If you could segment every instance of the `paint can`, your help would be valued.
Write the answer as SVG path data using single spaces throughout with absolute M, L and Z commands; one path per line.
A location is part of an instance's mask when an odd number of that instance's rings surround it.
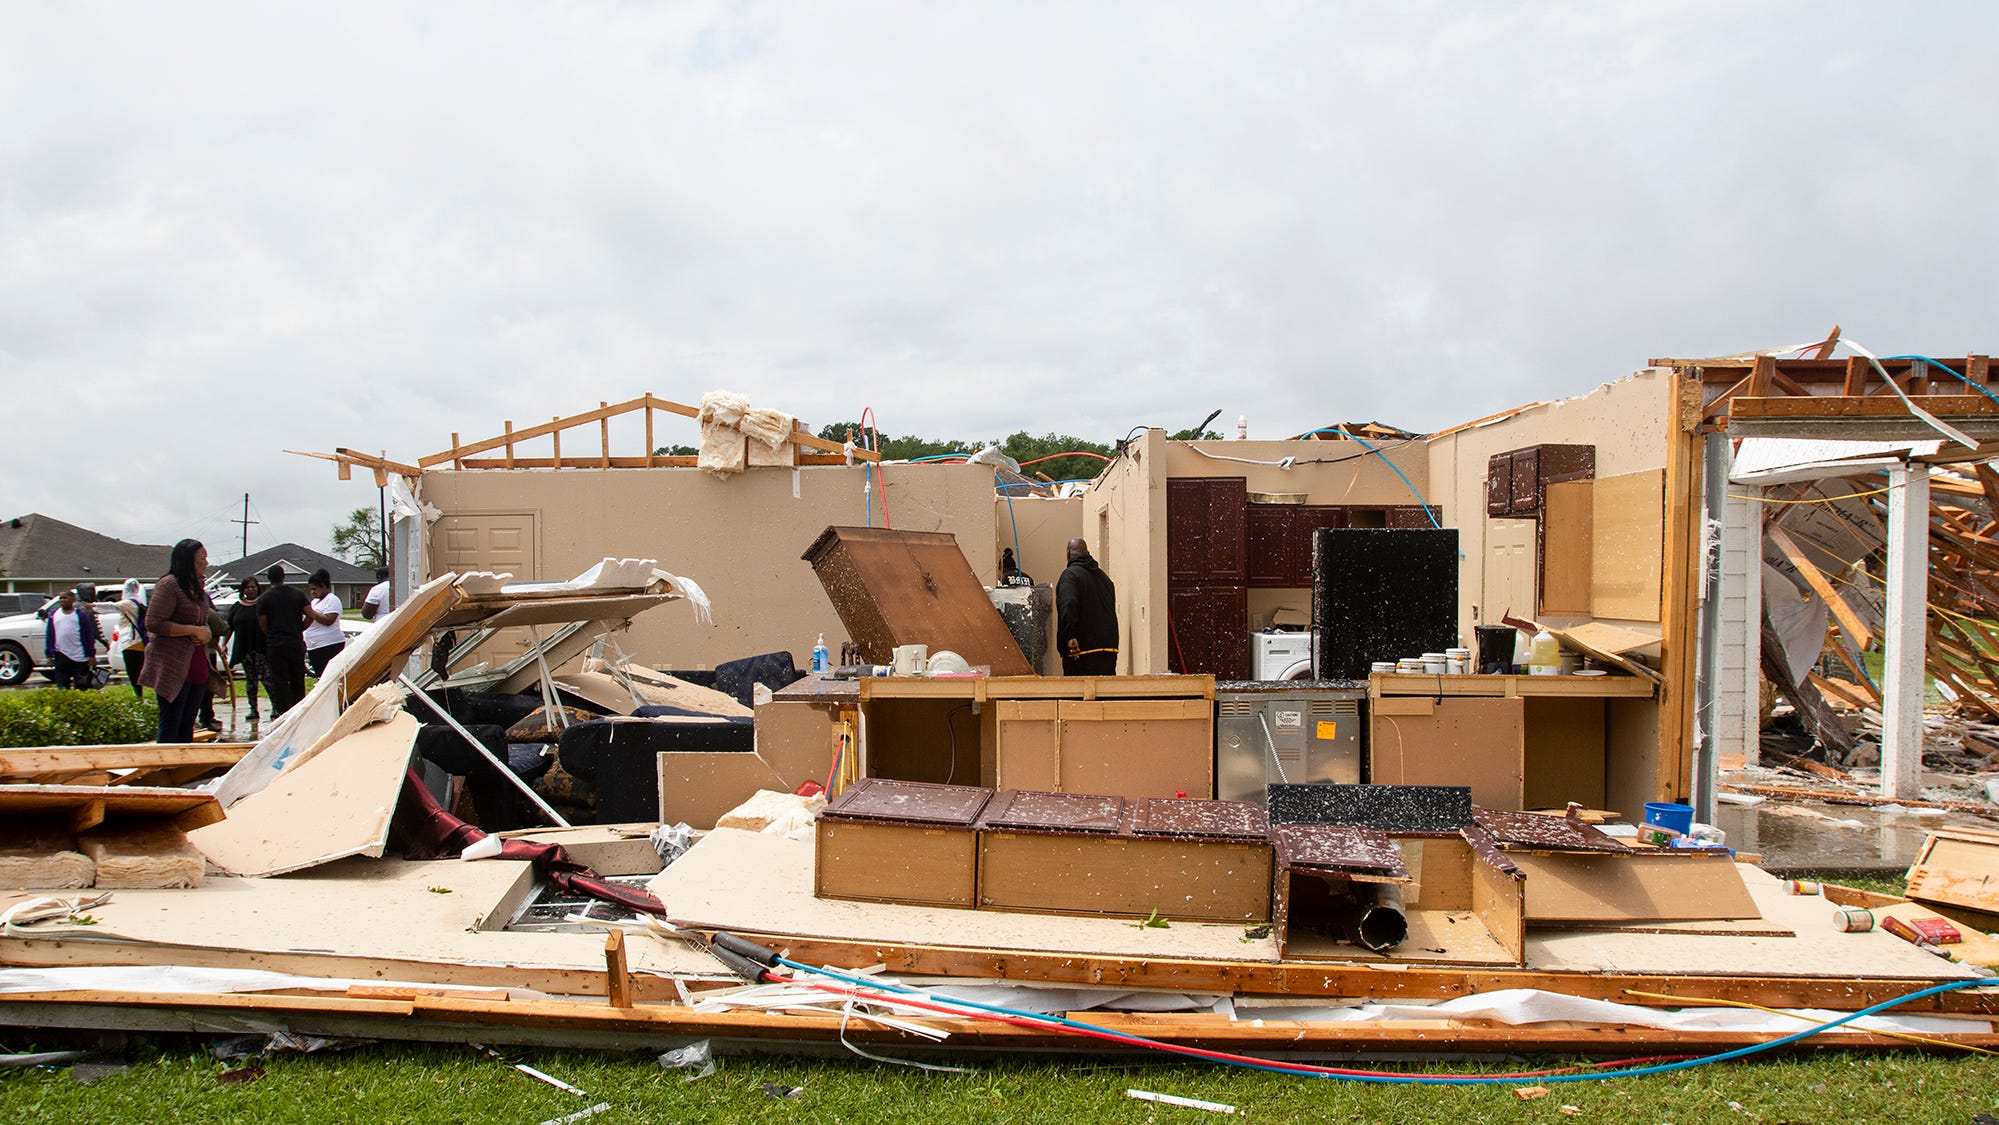
M 1817 896 L 1822 894 L 1822 885 L 1818 882 L 1794 879 L 1785 881 L 1784 886 L 1787 893 L 1791 895 Z
M 1395 661 L 1376 661 L 1371 664 L 1371 674 L 1393 674 L 1399 669 Z
M 1446 658 L 1443 652 L 1425 652 L 1421 658 L 1424 666 L 1423 671 L 1428 674 L 1439 675 L 1446 673 Z
M 1444 653 L 1446 660 L 1446 674 L 1460 675 L 1467 674 L 1472 670 L 1471 663 L 1471 649 L 1459 647 L 1446 649 Z
M 1875 920 L 1871 911 L 1864 908 L 1852 907 L 1844 907 L 1834 911 L 1834 927 L 1841 932 L 1864 932 L 1873 929 Z

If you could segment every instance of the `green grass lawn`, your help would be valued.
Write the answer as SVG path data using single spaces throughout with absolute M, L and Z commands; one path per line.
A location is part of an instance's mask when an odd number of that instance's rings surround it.
M 692 1082 L 656 1068 L 648 1055 L 526 1051 L 511 1055 L 587 1091 L 583 1098 L 554 1089 L 464 1046 L 381 1044 L 346 1053 L 262 1059 L 263 1077 L 241 1085 L 220 1080 L 222 1065 L 191 1047 L 141 1044 L 130 1054 L 131 1070 L 83 1086 L 61 1071 L 0 1071 L 0 1108 L 9 1122 L 475 1122 L 531 1125 L 606 1101 L 612 1106 L 592 1123 L 781 1121 L 848 1122 L 1148 1122 L 1221 1120 L 1220 1115 L 1129 1099 L 1130 1087 L 1233 1104 L 1250 1120 L 1402 1123 L 1591 1121 L 1624 1123 L 1890 1121 L 1957 1124 L 1999 1109 L 1999 1059 L 1959 1055 L 1951 1057 L 1825 1055 L 1725 1064 L 1664 1075 L 1552 1085 L 1544 1098 L 1525 1102 L 1505 1087 L 1380 1086 L 1196 1066 L 1155 1066 L 1094 1061 L 981 1063 L 966 1074 L 936 1074 L 874 1063 L 766 1057 L 722 1059 L 715 1074 Z M 768 1096 L 764 1084 L 804 1089 L 785 1101 Z M 1471 1068 L 1453 1065 L 1426 1069 L 1457 1074 Z

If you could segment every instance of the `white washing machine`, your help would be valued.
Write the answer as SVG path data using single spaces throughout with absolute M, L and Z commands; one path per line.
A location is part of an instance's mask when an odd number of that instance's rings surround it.
M 1257 681 L 1312 680 L 1312 656 L 1315 634 L 1308 632 L 1262 632 L 1251 635 L 1251 678 Z

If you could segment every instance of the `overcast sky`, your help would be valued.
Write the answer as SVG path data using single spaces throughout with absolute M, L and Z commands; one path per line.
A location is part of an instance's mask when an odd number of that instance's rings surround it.
M 820 424 L 874 409 L 886 433 L 971 438 L 1027 429 L 1110 440 L 1141 424 L 1188 428 L 1217 407 L 1261 438 L 1362 418 L 1433 430 L 1527 400 L 1579 393 L 1664 355 L 1711 354 L 1811 340 L 1837 322 L 1874 351 L 1960 355 L 1999 347 L 1995 144 L 1999 4 L 1768 3 L 873 3 L 55 4 L 0 1 L 0 516 L 35 511 L 139 542 L 199 537 L 234 558 L 243 492 L 252 494 L 251 551 L 284 540 L 325 548 L 333 522 L 376 492 L 284 449 L 366 448 L 403 459 L 648 391 L 687 403 L 722 387 Z M 660 442 L 694 442 L 693 422 L 662 420 Z

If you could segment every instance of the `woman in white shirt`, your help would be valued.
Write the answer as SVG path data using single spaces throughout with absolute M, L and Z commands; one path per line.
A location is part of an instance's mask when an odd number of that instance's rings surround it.
M 308 581 L 309 604 L 305 612 L 308 622 L 303 634 L 308 666 L 315 677 L 322 676 L 328 664 L 344 648 L 344 634 L 339 625 L 343 604 L 332 591 L 329 571 L 323 568 L 313 572 Z

